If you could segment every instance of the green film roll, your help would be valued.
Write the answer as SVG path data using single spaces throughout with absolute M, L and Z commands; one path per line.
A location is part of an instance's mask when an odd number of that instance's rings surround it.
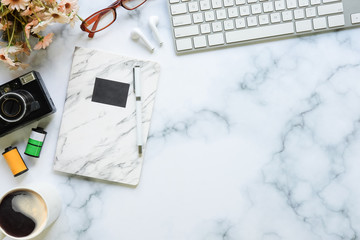
M 47 133 L 41 128 L 39 127 L 35 129 L 32 129 L 32 132 L 29 138 L 27 146 L 25 152 L 25 154 L 30 156 L 38 158 L 42 149 L 43 144 Z

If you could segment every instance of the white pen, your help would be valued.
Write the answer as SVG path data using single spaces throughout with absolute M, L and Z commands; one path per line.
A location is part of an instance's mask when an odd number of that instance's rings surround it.
M 136 99 L 136 118 L 137 126 L 136 124 L 137 130 L 137 140 L 138 152 L 140 158 L 142 155 L 143 142 L 141 141 L 143 140 L 142 135 L 142 107 L 141 90 L 140 71 L 140 66 L 135 66 L 133 69 L 134 86 L 134 90 Z

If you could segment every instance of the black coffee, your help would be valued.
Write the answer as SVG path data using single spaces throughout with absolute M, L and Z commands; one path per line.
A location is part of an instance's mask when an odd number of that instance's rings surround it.
M 19 190 L 11 193 L 4 197 L 0 204 L 0 226 L 8 235 L 16 237 L 24 237 L 30 235 L 35 229 L 37 225 L 42 224 L 46 216 L 46 209 L 43 202 L 40 197 L 35 193 L 27 191 Z

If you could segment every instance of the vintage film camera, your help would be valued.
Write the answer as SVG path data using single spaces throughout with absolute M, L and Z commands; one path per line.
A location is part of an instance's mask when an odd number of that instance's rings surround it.
M 8 82 L 0 86 L 0 137 L 1 137 L 32 122 L 36 121 L 55 112 L 56 110 L 55 106 L 51 98 L 39 73 L 35 71 L 33 71 Z

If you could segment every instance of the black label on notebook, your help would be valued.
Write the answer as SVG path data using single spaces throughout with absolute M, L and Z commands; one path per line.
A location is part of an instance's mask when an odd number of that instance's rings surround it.
M 96 78 L 95 81 L 92 98 L 92 101 L 95 102 L 111 105 L 125 108 L 126 106 L 129 88 L 130 84 L 119 82 L 104 79 L 98 78 Z

